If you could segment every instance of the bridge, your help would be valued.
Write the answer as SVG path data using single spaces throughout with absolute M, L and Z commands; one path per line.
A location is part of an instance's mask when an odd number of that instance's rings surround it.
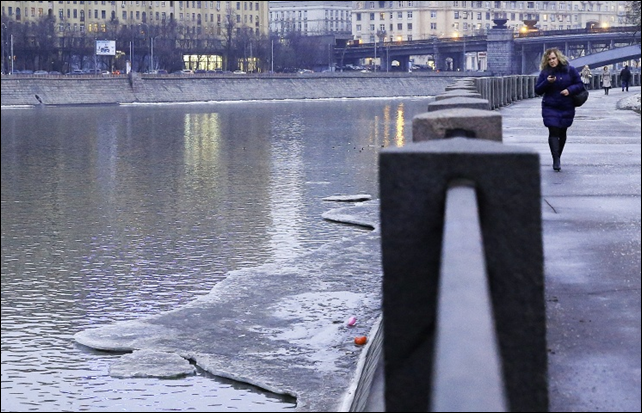
M 542 54 L 547 48 L 557 47 L 574 62 L 574 66 L 582 66 L 587 63 L 592 67 L 620 62 L 640 57 L 640 32 L 638 27 L 614 27 L 603 29 L 589 28 L 585 29 L 554 31 L 533 31 L 516 35 L 508 31 L 507 46 L 511 52 L 509 67 L 513 68 L 506 74 L 531 74 L 538 71 Z M 340 67 L 350 64 L 357 65 L 364 61 L 378 61 L 380 71 L 405 71 L 410 68 L 415 57 L 423 56 L 429 61 L 434 62 L 434 68 L 441 71 L 476 70 L 486 70 L 493 71 L 490 45 L 497 42 L 488 35 L 453 38 L 435 38 L 413 41 L 365 43 L 341 46 L 334 49 L 334 59 Z M 489 35 L 494 30 L 502 28 L 500 26 L 490 30 Z

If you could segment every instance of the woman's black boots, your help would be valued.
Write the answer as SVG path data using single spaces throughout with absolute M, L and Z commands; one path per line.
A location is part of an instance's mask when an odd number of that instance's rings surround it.
M 561 158 L 566 141 L 566 136 L 564 136 L 559 138 L 559 157 Z
M 556 172 L 561 170 L 560 157 L 560 139 L 555 136 L 549 136 L 549 145 L 551 153 L 553 160 L 553 168 Z

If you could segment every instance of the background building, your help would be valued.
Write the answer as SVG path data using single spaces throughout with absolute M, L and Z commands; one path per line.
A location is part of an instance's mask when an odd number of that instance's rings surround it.
M 350 36 L 352 31 L 351 17 L 352 7 L 352 2 L 348 1 L 269 1 L 269 12 L 270 28 L 271 32 L 282 37 L 293 31 L 299 32 L 303 35 L 323 35 L 334 34 L 340 36 Z
M 1 6 L 3 15 L 17 22 L 35 23 L 44 17 L 55 17 L 57 32 L 88 33 L 107 33 L 109 24 L 132 28 L 144 24 L 162 26 L 174 21 L 182 35 L 197 35 L 208 34 L 220 36 L 224 34 L 225 25 L 231 17 L 237 28 L 243 27 L 253 30 L 255 34 L 267 34 L 269 29 L 268 14 L 268 2 L 264 1 L 72 1 L 2 1 Z
M 605 27 L 626 25 L 627 1 L 353 1 L 352 32 L 355 40 L 366 43 L 378 41 L 401 41 L 429 39 L 433 37 L 452 37 L 482 35 L 493 26 L 493 19 L 507 19 L 506 26 L 516 31 L 526 30 L 530 27 L 542 30 L 568 30 L 596 26 Z
M 63 66 L 56 70 L 68 71 L 77 66 L 84 67 L 92 61 L 82 57 L 96 40 L 115 40 L 118 51 L 124 58 L 113 57 L 109 63 L 110 68 L 124 66 L 125 59 L 131 60 L 136 70 L 153 70 L 167 65 L 179 70 L 181 65 L 190 68 L 214 69 L 218 68 L 233 69 L 239 66 L 247 70 L 254 66 L 255 54 L 248 51 L 260 38 L 269 36 L 268 1 L 33 1 L 3 1 L 1 5 L 3 30 L 11 36 L 24 61 L 23 66 L 43 67 L 43 58 L 48 66 Z M 48 50 L 49 56 L 37 56 L 36 50 Z M 78 61 L 64 58 L 69 55 L 80 56 Z

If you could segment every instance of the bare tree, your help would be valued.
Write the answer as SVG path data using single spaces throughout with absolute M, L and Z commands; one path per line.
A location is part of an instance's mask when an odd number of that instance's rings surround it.
M 232 8 L 230 2 L 227 2 L 224 18 L 224 26 L 222 31 L 224 52 L 223 61 L 223 66 L 225 70 L 231 70 L 231 62 L 236 61 L 236 56 L 234 52 L 233 42 L 235 34 L 237 30 L 237 20 L 239 16 Z M 234 63 L 234 69 L 236 69 L 236 63 Z
M 626 6 L 627 12 L 626 16 L 627 22 L 637 26 L 637 32 L 635 35 L 635 42 L 640 43 L 641 19 L 642 19 L 641 14 L 641 5 L 640 1 L 628 1 Z

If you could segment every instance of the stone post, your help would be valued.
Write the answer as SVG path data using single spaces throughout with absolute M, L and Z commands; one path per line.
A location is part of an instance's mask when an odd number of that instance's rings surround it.
M 514 49 L 513 32 L 505 26 L 506 19 L 495 19 L 496 26 L 490 29 L 487 36 L 487 49 L 488 69 L 494 76 L 502 76 L 516 74 L 517 72 L 513 59 L 514 57 Z

